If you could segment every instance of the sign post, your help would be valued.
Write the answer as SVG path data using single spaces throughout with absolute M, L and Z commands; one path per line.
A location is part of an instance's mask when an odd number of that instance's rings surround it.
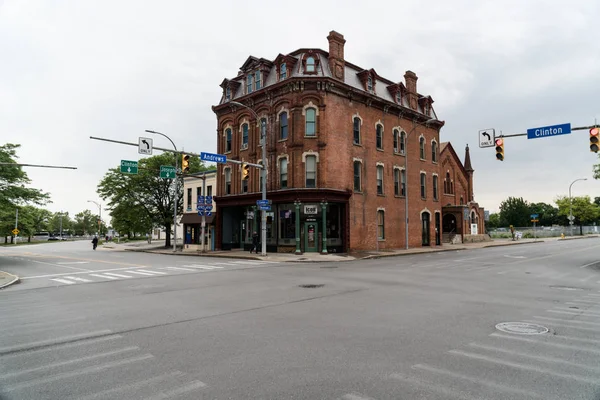
M 536 234 L 536 222 L 539 222 L 538 218 L 539 216 L 539 214 L 531 214 L 530 217 L 532 218 L 531 221 L 532 223 L 533 221 L 533 228 L 534 240 L 536 240 L 537 239 Z

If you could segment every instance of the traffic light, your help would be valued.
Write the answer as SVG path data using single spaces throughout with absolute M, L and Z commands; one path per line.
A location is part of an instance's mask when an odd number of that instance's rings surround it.
M 596 154 L 599 150 L 599 140 L 600 128 L 598 127 L 594 127 L 589 130 L 590 151 L 592 152 L 596 152 Z
M 185 154 L 183 155 L 182 156 L 182 168 L 181 166 L 182 173 L 189 173 L 190 169 L 189 164 L 190 155 Z
M 250 167 L 248 164 L 244 163 L 242 165 L 242 180 L 248 180 L 250 176 Z
M 496 159 L 500 161 L 503 161 L 504 159 L 504 142 L 502 138 L 499 138 L 495 139 Z

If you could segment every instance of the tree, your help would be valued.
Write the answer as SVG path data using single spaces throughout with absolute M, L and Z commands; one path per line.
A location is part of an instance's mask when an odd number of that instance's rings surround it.
M 557 198 L 555 202 L 558 206 L 559 214 L 564 216 L 568 216 L 570 211 L 570 203 L 571 203 L 572 215 L 575 217 L 574 224 L 579 225 L 581 234 L 583 234 L 583 225 L 597 221 L 600 216 L 600 207 L 596 204 L 591 202 L 590 196 L 572 197 L 571 202 L 569 200 L 568 196 L 562 196 Z
M 534 203 L 530 204 L 530 214 L 539 214 L 538 220 L 540 221 L 536 224 L 539 226 L 551 226 L 555 224 L 564 224 L 565 219 L 560 217 L 558 213 L 558 208 L 546 203 L 541 202 L 539 203 Z
M 514 197 L 509 197 L 500 203 L 500 222 L 502 226 L 512 225 L 516 227 L 523 227 L 531 225 L 530 218 L 530 205 L 522 197 L 518 198 Z
M 31 203 L 41 205 L 49 202 L 49 194 L 43 192 L 34 188 L 29 188 L 24 185 L 31 183 L 25 171 L 21 167 L 8 165 L 0 165 L 0 209 L 6 210 L 11 209 L 15 210 L 16 206 Z M 16 163 L 17 156 L 16 151 L 21 145 L 8 143 L 0 147 L 0 162 L 5 163 Z
M 152 225 L 164 227 L 166 231 L 166 248 L 171 246 L 171 235 L 173 219 L 173 204 L 174 186 L 172 180 L 159 177 L 160 165 L 174 165 L 174 154 L 166 153 L 140 159 L 138 163 L 138 175 L 120 174 L 120 168 L 110 169 L 98 185 L 98 193 L 103 200 L 109 200 L 108 205 L 112 212 L 120 205 L 124 205 L 142 210 L 152 223 Z M 178 196 L 177 211 L 181 213 L 183 206 L 183 176 L 179 173 L 177 177 Z M 190 173 L 200 172 L 207 169 L 197 157 L 190 157 Z M 178 153 L 175 157 L 182 157 Z M 123 217 L 123 221 L 128 219 Z
M 490 229 L 492 229 L 500 227 L 500 215 L 497 213 L 490 213 L 489 219 L 490 220 L 486 222 L 487 227 Z
M 143 207 L 132 203 L 121 202 L 114 207 L 111 211 L 112 220 L 111 223 L 116 231 L 120 234 L 126 234 L 130 239 L 133 235 L 134 238 L 136 234 L 150 232 L 153 226 L 152 220 Z
M 73 227 L 73 222 L 70 217 L 68 212 L 54 212 L 49 220 L 48 226 L 48 230 L 58 235 L 61 231 L 61 214 L 62 216 L 62 229 L 63 235 L 66 233 L 72 233 Z
M 92 214 L 90 210 L 85 210 L 75 215 L 75 220 L 73 226 L 74 230 L 77 235 L 86 235 L 98 232 L 98 216 Z

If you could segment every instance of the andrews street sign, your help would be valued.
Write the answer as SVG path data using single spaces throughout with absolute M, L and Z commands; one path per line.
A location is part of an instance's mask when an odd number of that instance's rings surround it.
M 566 123 L 568 124 L 563 124 L 551 126 L 542 127 L 538 128 L 532 128 L 527 130 L 527 135 L 528 139 L 534 139 L 538 138 L 555 136 L 559 135 L 570 134 L 571 132 L 571 123 Z
M 202 161 L 206 161 L 220 163 L 226 163 L 227 159 L 226 155 L 217 154 L 201 152 L 201 157 L 200 157 Z
M 121 173 L 134 174 L 138 174 L 138 162 L 136 161 L 125 160 L 121 160 L 121 164 L 120 171 Z

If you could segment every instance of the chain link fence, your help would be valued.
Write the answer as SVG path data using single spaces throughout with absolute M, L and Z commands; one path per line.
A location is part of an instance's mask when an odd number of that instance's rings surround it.
M 535 229 L 535 233 L 532 226 L 526 227 L 514 227 L 516 236 L 519 232 L 521 238 L 529 239 L 532 238 L 559 237 L 563 234 L 566 236 L 580 236 L 583 232 L 583 235 L 598 234 L 600 233 L 600 227 L 596 226 L 584 226 L 581 228 L 575 225 L 573 227 L 567 226 L 537 227 Z M 492 239 L 508 238 L 512 238 L 510 227 L 504 227 L 502 228 L 489 229 L 488 233 Z

